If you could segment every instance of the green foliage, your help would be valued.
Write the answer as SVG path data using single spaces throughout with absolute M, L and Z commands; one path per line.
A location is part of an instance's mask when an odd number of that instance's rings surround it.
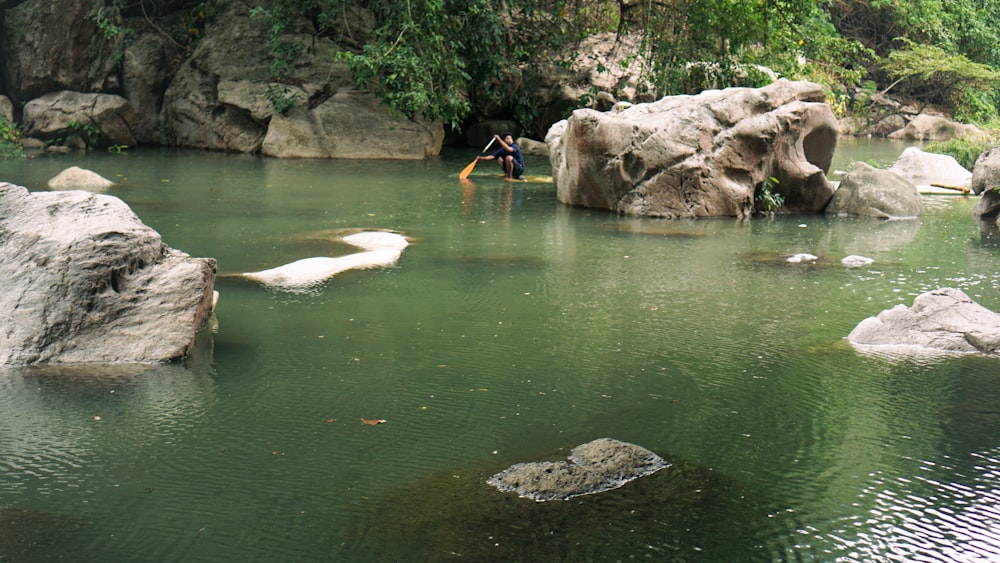
M 250 10 L 251 17 L 263 20 L 266 26 L 266 40 L 271 54 L 270 77 L 274 80 L 279 81 L 288 77 L 296 59 L 305 51 L 303 45 L 288 39 L 286 35 L 290 19 L 296 11 L 296 5 L 305 3 L 296 2 L 278 1 L 267 7 L 256 7 Z
M 929 152 L 949 155 L 953 157 L 964 167 L 969 170 L 973 170 L 976 162 L 980 155 L 987 151 L 1000 145 L 1000 139 L 995 138 L 974 140 L 964 139 L 957 139 L 929 144 L 926 149 Z
M 134 37 L 134 30 L 122 24 L 122 13 L 125 7 L 125 0 L 94 0 L 91 8 L 88 13 L 88 17 L 93 20 L 104 39 L 116 46 L 115 58 L 120 61 L 124 55 L 124 50 Z
M 282 85 L 273 83 L 266 86 L 264 90 L 264 95 L 270 102 L 274 110 L 278 113 L 283 114 L 293 107 L 298 97 L 297 93 L 293 92 L 288 88 Z
M 16 124 L 12 123 L 1 117 L 0 118 L 0 160 L 11 160 L 24 158 L 25 154 L 21 145 L 20 131 Z
M 464 6 L 465 10 L 454 10 L 442 0 L 415 2 L 395 0 L 383 2 L 372 8 L 380 25 L 374 32 L 374 37 L 359 53 L 341 52 L 341 58 L 348 63 L 358 86 L 373 90 L 390 107 L 410 117 L 422 116 L 428 119 L 440 119 L 457 128 L 471 109 L 465 91 L 472 78 L 466 71 L 466 63 L 462 56 L 466 49 L 465 43 L 468 39 L 466 27 L 471 11 L 481 11 L 489 6 L 488 2 L 472 0 Z
M 100 139 L 101 133 L 100 129 L 92 123 L 82 123 L 77 120 L 72 120 L 68 122 L 67 127 L 60 129 L 55 137 L 47 142 L 51 145 L 65 145 L 71 138 L 79 138 L 86 146 L 91 147 L 97 146 Z
M 639 40 L 642 46 L 629 61 L 642 71 L 640 93 L 648 97 L 697 92 L 707 87 L 760 86 L 772 80 L 763 66 L 787 78 L 812 80 L 826 86 L 828 98 L 839 112 L 866 110 L 875 94 L 893 86 L 921 102 L 947 105 L 959 119 L 982 122 L 995 118 L 998 98 L 996 67 L 1000 67 L 1000 24 L 993 16 L 996 0 L 818 0 L 661 0 L 654 2 L 625 2 L 614 0 L 386 0 L 264 0 L 250 12 L 265 27 L 267 44 L 272 56 L 270 77 L 273 84 L 264 92 L 277 111 L 285 111 L 297 101 L 283 84 L 296 85 L 295 66 L 312 46 L 308 41 L 290 39 L 310 32 L 314 37 L 344 38 L 338 59 L 347 64 L 358 87 L 370 89 L 401 115 L 441 119 L 458 128 L 471 112 L 513 115 L 526 129 L 554 116 L 533 97 L 538 88 L 569 67 L 577 55 L 577 42 L 596 33 L 610 31 Z M 372 32 L 363 39 L 349 35 L 347 15 L 358 9 L 372 16 Z M 589 91 L 582 104 L 598 94 Z
M 982 98 L 991 98 L 993 89 L 1000 80 L 1000 73 L 986 65 L 971 62 L 963 55 L 946 53 L 942 48 L 934 45 L 918 44 L 905 40 L 905 48 L 891 52 L 884 65 L 887 72 L 907 89 L 911 95 L 917 95 L 931 103 L 943 104 L 957 114 L 965 107 L 962 101 L 976 101 Z M 973 111 L 982 114 L 986 108 L 985 99 L 975 104 Z
M 769 214 L 782 207 L 784 203 L 784 196 L 774 190 L 779 183 L 778 179 L 773 176 L 762 182 L 756 187 L 754 196 L 755 208 L 758 212 Z

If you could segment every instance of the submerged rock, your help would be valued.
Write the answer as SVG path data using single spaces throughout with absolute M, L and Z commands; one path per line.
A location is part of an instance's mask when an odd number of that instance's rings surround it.
M 670 465 L 663 458 L 640 446 L 608 438 L 602 438 L 578 446 L 572 450 L 568 461 L 520 463 L 490 477 L 486 482 L 504 492 L 516 492 L 520 496 L 538 501 L 563 500 L 582 495 L 597 493 L 618 488 L 631 481 L 651 474 Z
M 942 288 L 919 295 L 915 298 L 912 308 L 901 304 L 862 321 L 846 338 L 853 345 L 903 353 L 919 352 L 1000 354 L 1000 315 L 977 304 L 962 291 L 954 288 Z
M 875 263 L 873 259 L 868 257 L 857 255 L 849 255 L 840 260 L 844 266 L 853 268 L 866 266 Z
M 818 256 L 808 253 L 798 253 L 787 258 L 786 262 L 790 263 L 794 263 L 813 262 L 819 259 Z
M 277 289 L 289 291 L 306 291 L 339 273 L 352 269 L 364 269 L 390 266 L 396 263 L 402 252 L 409 245 L 405 236 L 396 233 L 376 231 L 362 231 L 342 238 L 341 240 L 365 251 L 338 257 L 313 257 L 303 259 L 271 269 L 242 274 L 247 278 Z

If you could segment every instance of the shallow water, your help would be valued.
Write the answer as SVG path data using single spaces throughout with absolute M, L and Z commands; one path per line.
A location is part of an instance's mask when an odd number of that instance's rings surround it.
M 0 178 L 40 191 L 58 171 L 77 164 L 121 183 L 111 189 L 172 247 L 219 261 L 217 326 L 188 361 L 142 371 L 10 369 L 0 373 L 0 508 L 0 560 L 500 560 L 585 560 L 641 557 L 658 560 L 943 560 L 1000 558 L 1000 362 L 973 357 L 902 360 L 860 355 L 842 340 L 859 321 L 935 287 L 956 286 L 990 309 L 1000 310 L 998 249 L 981 245 L 970 215 L 975 198 L 927 195 L 921 221 L 882 222 L 802 216 L 738 222 L 638 220 L 560 206 L 550 183 L 506 184 L 483 162 L 466 187 L 455 176 L 473 155 L 460 153 L 420 162 L 286 161 L 235 155 L 139 150 L 124 154 L 67 155 L 0 164 Z M 602 436 L 637 443 L 671 460 L 674 466 L 609 493 L 538 504 L 492 490 L 483 481 L 514 462 L 561 459 L 575 446 Z M 306 257 L 353 252 L 332 238 L 356 228 L 394 229 L 412 240 L 394 268 L 344 272 L 310 293 L 270 290 L 238 276 Z M 847 170 L 852 159 L 890 163 L 904 146 L 859 142 L 842 143 L 834 169 Z M 876 259 L 871 266 L 848 270 L 838 260 L 852 253 Z M 802 251 L 820 256 L 818 263 L 787 265 L 781 258 Z M 528 173 L 547 173 L 547 162 L 533 159 Z M 386 419 L 385 424 L 366 426 L 359 419 Z

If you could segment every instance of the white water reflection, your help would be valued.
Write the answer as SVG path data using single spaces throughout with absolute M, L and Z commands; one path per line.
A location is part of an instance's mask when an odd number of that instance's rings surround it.
M 1000 561 L 1000 491 L 995 487 L 1000 473 L 1000 452 L 995 450 L 971 455 L 980 462 L 974 467 L 977 473 L 965 476 L 949 463 L 920 462 L 920 473 L 906 477 L 877 474 L 859 496 L 856 506 L 871 506 L 866 512 L 845 521 L 843 535 L 829 537 L 837 544 L 837 551 L 844 554 L 838 560 L 863 562 L 895 560 L 904 561 L 932 561 L 946 563 L 961 561 Z

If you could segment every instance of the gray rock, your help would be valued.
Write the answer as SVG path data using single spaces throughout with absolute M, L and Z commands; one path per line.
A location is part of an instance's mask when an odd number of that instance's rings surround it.
M 576 447 L 572 451 L 568 461 L 522 463 L 516 464 L 488 479 L 487 483 L 504 492 L 516 492 L 519 496 L 539 501 L 564 500 L 577 496 L 602 492 L 618 488 L 631 481 L 670 466 L 663 458 L 640 446 L 608 438 L 601 438 Z
M 994 148 L 980 155 L 975 164 L 971 181 L 971 188 L 974 193 L 981 195 L 972 212 L 973 217 L 977 224 L 982 238 L 994 242 L 1000 238 L 1000 190 L 1000 149 Z
M 605 113 L 578 108 L 569 119 L 554 125 L 546 136 L 559 201 L 565 204 L 611 210 L 628 215 L 685 218 L 723 216 L 744 217 L 755 213 L 755 190 L 772 177 L 778 180 L 772 191 L 784 199 L 783 211 L 816 212 L 823 210 L 834 192 L 826 177 L 836 145 L 837 123 L 819 85 L 781 80 L 760 89 L 740 88 L 706 91 L 694 96 L 674 96 Z
M 877 169 L 863 162 L 856 162 L 850 172 L 844 177 L 825 211 L 826 215 L 862 217 L 873 217 L 883 219 L 908 218 L 916 218 L 922 215 L 922 198 L 916 186 L 905 178 L 889 170 Z
M 915 298 L 911 308 L 901 304 L 882 312 L 859 323 L 847 338 L 850 343 L 861 348 L 903 355 L 918 353 L 977 353 L 1000 356 L 1000 315 L 977 304 L 962 291 L 954 288 L 943 288 L 924 293 Z
M 134 146 L 136 142 L 130 129 L 138 122 L 138 115 L 125 98 L 115 95 L 61 91 L 51 93 L 29 101 L 24 107 L 23 134 L 27 137 L 33 137 L 45 140 L 65 139 L 70 131 L 85 137 L 88 144 L 97 147 L 108 147 L 114 145 Z
M 981 194 L 988 190 L 995 190 L 1000 188 L 1000 148 L 994 148 L 983 153 L 978 157 L 974 166 L 970 183 L 970 187 L 975 194 Z
M 972 211 L 972 215 L 976 222 L 982 237 L 986 239 L 995 239 L 1000 238 L 1000 193 L 995 190 L 988 190 L 983 192 Z
M 80 191 L 28 192 L 27 188 L 0 182 L 0 277 L 6 281 L 0 294 L 0 317 L 5 321 L 0 336 L 0 365 L 28 365 L 50 363 L 155 363 L 183 357 L 193 348 L 195 335 L 211 318 L 216 267 L 213 259 L 195 258 L 166 246 L 156 232 L 143 224 L 119 198 Z
M 117 44 L 123 37 L 108 39 L 98 30 L 96 20 L 88 15 L 95 5 L 91 0 L 26 0 L 6 9 L 0 18 L 0 71 L 4 73 L 1 81 L 7 88 L 6 93 L 16 105 L 53 91 L 67 90 L 85 92 L 99 92 L 116 91 L 120 86 L 115 68 Z

